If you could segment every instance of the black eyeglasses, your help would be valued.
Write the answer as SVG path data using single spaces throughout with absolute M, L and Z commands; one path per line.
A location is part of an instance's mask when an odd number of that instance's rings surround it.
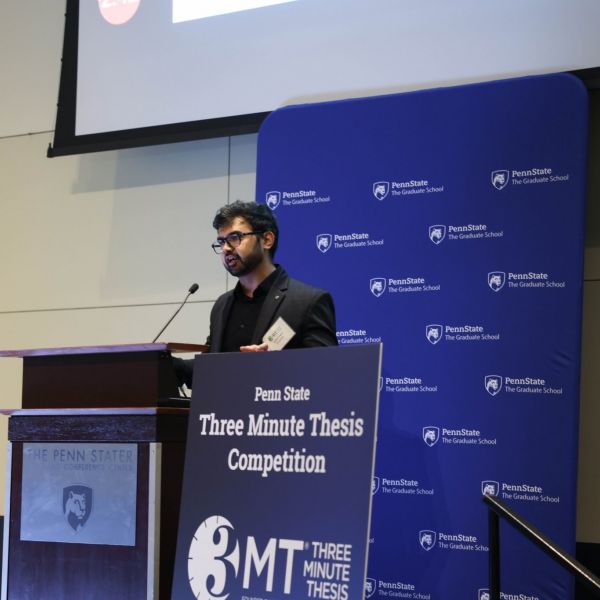
M 210 245 L 216 254 L 222 254 L 225 244 L 229 245 L 233 249 L 237 248 L 241 244 L 243 237 L 250 235 L 260 235 L 264 233 L 263 231 L 243 232 L 235 231 L 224 237 L 218 237 L 215 242 Z

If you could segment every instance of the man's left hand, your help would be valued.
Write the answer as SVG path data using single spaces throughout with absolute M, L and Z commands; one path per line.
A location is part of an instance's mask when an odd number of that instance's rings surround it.
M 263 352 L 268 351 L 268 342 L 267 344 L 266 342 L 259 345 L 255 345 L 241 346 L 240 349 L 241 352 Z

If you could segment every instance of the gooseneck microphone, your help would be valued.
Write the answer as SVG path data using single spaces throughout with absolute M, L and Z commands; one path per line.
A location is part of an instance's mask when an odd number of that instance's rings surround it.
M 177 315 L 181 310 L 187 301 L 190 295 L 194 294 L 199 288 L 199 286 L 197 283 L 193 283 L 190 287 L 186 296 L 181 304 L 152 341 L 154 344 L 160 336 Z

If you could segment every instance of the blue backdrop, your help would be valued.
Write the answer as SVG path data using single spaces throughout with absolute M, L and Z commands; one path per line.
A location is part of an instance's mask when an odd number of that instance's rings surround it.
M 587 124 L 587 94 L 579 81 L 567 75 L 554 75 L 280 109 L 265 120 L 259 136 L 257 198 L 274 208 L 282 230 L 278 260 L 291 275 L 332 291 L 336 304 L 339 342 L 349 344 L 384 341 L 384 356 L 367 596 L 458 600 L 485 598 L 487 583 L 487 516 L 481 497 L 483 489 L 504 500 L 569 551 L 574 551 L 583 234 Z M 506 598 L 565 599 L 573 597 L 570 578 L 510 529 L 504 528 L 502 590 Z

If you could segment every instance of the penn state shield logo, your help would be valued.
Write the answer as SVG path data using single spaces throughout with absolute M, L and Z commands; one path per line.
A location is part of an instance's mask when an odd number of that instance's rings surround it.
M 374 594 L 376 590 L 376 582 L 375 580 L 371 578 L 367 578 L 365 581 L 365 598 L 371 598 Z
M 481 491 L 482 495 L 497 496 L 499 489 L 499 482 L 490 480 L 486 480 L 481 482 Z
M 445 239 L 446 233 L 446 225 L 433 225 L 429 227 L 429 238 L 434 244 L 439 245 Z
M 491 396 L 495 396 L 501 391 L 502 387 L 502 377 L 498 375 L 486 375 L 484 381 L 485 389 Z
M 439 428 L 435 426 L 427 426 L 423 428 L 423 434 L 422 432 L 424 442 L 430 447 L 433 447 L 439 440 Z
M 375 495 L 379 490 L 380 484 L 380 480 L 378 476 L 374 476 L 372 480 L 372 495 Z
M 508 185 L 510 176 L 508 170 L 496 170 L 491 173 L 491 182 L 494 188 L 500 191 L 504 189 Z
M 482 588 L 478 590 L 478 600 L 490 600 L 490 596 L 489 589 L 485 588 Z
M 265 200 L 266 204 L 271 210 L 275 210 L 279 206 L 281 199 L 281 192 L 277 191 L 271 191 L 266 193 Z
M 504 287 L 506 279 L 506 272 L 489 272 L 488 275 L 488 285 L 492 291 L 497 292 L 501 290 Z
M 384 377 L 380 376 L 379 381 L 379 391 L 382 391 L 383 387 L 383 378 Z
M 424 550 L 429 551 L 435 546 L 437 540 L 437 536 L 436 532 L 429 530 L 421 530 L 419 533 L 419 542 L 421 546 Z
M 370 290 L 374 296 L 379 297 L 385 292 L 386 288 L 386 278 L 371 278 L 370 281 Z
M 430 324 L 426 326 L 426 338 L 433 346 L 440 342 L 443 338 L 442 331 L 443 333 L 443 326 L 439 324 Z
M 332 234 L 318 234 L 316 237 L 316 242 L 317 248 L 320 252 L 325 253 L 331 248 L 332 238 Z
M 380 201 L 385 199 L 389 192 L 389 186 L 390 188 L 389 182 L 385 181 L 381 181 L 373 183 L 373 194 L 376 199 Z
M 90 487 L 79 485 L 74 485 L 63 488 L 63 513 L 67 522 L 74 532 L 78 532 L 84 527 L 88 520 L 92 511 L 93 491 Z

